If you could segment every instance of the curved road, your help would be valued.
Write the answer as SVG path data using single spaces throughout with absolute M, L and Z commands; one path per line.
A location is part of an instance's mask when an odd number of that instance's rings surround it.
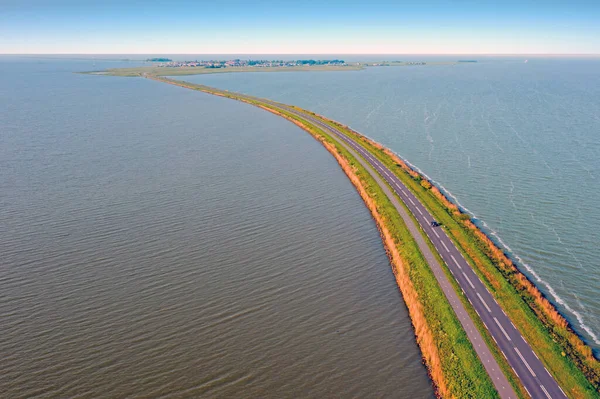
M 567 396 L 534 352 L 531 347 L 498 304 L 480 279 L 442 228 L 432 226 L 433 217 L 428 211 L 403 183 L 386 166 L 342 132 L 307 113 L 299 111 L 286 105 L 256 97 L 235 93 L 236 97 L 262 102 L 291 113 L 311 122 L 326 131 L 352 154 L 376 180 L 404 220 L 457 316 L 483 365 L 493 382 L 502 399 L 511 399 L 517 397 L 466 310 L 430 248 L 425 241 L 419 229 L 424 231 L 455 279 L 462 291 L 477 313 L 509 364 L 531 397 L 535 399 L 566 399 Z M 417 221 L 417 226 L 397 199 L 401 200 Z M 211 93 L 212 88 L 206 86 L 206 91 Z
M 405 209 L 398 204 L 394 195 L 390 191 L 390 187 L 413 215 L 421 229 L 425 232 L 458 283 L 466 297 L 472 305 L 501 351 L 529 394 L 533 398 L 553 399 L 568 398 L 564 392 L 533 351 L 531 347 L 500 307 L 491 294 L 442 228 L 430 226 L 434 218 L 404 184 L 384 165 L 361 146 L 333 127 L 312 116 L 285 105 L 260 99 L 262 101 L 306 119 L 325 130 L 355 155 L 360 154 L 362 158 L 356 157 L 362 163 L 363 159 L 369 166 L 378 172 L 380 176 L 374 176 L 398 210 L 409 228 L 414 227 L 413 219 L 405 218 L 406 214 Z M 517 398 L 515 394 L 472 321 L 434 256 L 418 231 L 411 231 L 463 326 L 476 351 L 502 398 Z M 386 184 L 382 182 L 381 178 L 385 180 Z

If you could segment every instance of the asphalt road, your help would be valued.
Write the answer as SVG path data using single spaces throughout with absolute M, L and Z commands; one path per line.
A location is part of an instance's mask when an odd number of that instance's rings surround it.
M 271 104 L 306 119 L 324 129 L 353 152 L 360 154 L 359 161 L 364 161 L 380 175 L 374 176 L 395 205 L 403 217 L 407 216 L 404 208 L 399 204 L 390 191 L 390 187 L 414 216 L 419 226 L 426 234 L 449 269 L 512 368 L 532 398 L 554 399 L 567 398 L 564 392 L 533 351 L 531 347 L 498 304 L 457 248 L 441 227 L 432 227 L 431 222 L 435 219 L 402 182 L 386 166 L 343 133 L 312 116 L 275 102 Z M 412 232 L 451 305 L 459 318 L 477 353 L 502 398 L 517 398 L 515 394 L 462 304 L 439 264 L 417 230 Z M 409 222 L 405 221 L 409 229 L 415 224 L 409 217 Z M 380 180 L 384 179 L 387 185 Z

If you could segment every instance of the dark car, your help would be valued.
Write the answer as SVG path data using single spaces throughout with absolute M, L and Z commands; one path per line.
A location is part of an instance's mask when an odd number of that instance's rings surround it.
M 431 226 L 433 227 L 437 227 L 442 225 L 438 222 L 434 220 L 432 221 L 431 222 Z

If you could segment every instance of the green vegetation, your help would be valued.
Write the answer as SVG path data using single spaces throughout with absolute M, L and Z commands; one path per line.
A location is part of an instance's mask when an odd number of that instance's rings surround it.
M 323 121 L 338 128 L 380 160 L 397 175 L 438 220 L 495 298 L 570 398 L 600 398 L 600 363 L 555 310 L 487 237 L 472 224 L 468 215 L 462 213 L 442 195 L 431 183 L 415 172 L 388 150 L 341 124 L 320 117 Z M 310 131 L 336 147 L 337 151 L 350 162 L 376 206 L 393 238 L 397 250 L 406 264 L 411 282 L 419 293 L 418 299 L 424 310 L 426 322 L 434 336 L 436 349 L 444 356 L 440 357 L 443 377 L 449 391 L 454 397 L 497 397 L 495 390 L 466 335 L 402 219 L 376 182 L 354 157 L 326 133 L 306 120 L 255 98 L 212 88 L 158 77 L 149 68 L 133 68 L 108 71 L 109 74 L 120 76 L 144 76 L 184 87 L 251 103 L 277 112 L 308 127 Z M 519 395 L 525 397 L 523 389 L 479 318 L 459 290 L 453 278 L 450 278 L 484 338 Z M 323 67 L 327 70 L 351 70 L 357 67 Z M 301 111 L 319 117 L 313 113 L 297 108 Z M 275 70 L 278 68 L 268 68 L 263 71 Z M 173 76 L 174 71 L 164 71 Z M 296 68 L 282 68 L 289 71 Z M 316 67 L 306 67 L 312 71 Z
M 173 59 L 165 58 L 149 58 L 151 59 L 146 59 L 147 62 L 171 62 L 172 60 Z
M 397 250 L 407 266 L 410 280 L 419 294 L 419 301 L 423 308 L 427 326 L 431 329 L 438 354 L 442 354 L 440 357 L 443 377 L 451 396 L 463 398 L 494 398 L 499 396 L 474 350 L 467 336 L 419 249 L 413 237 L 389 199 L 371 176 L 353 156 L 335 140 L 322 130 L 308 121 L 281 109 L 255 99 L 229 92 L 188 83 L 176 82 L 178 84 L 188 88 L 205 91 L 230 98 L 245 101 L 255 105 L 273 109 L 291 119 L 297 121 L 310 128 L 329 143 L 335 146 L 339 153 L 351 163 L 366 190 L 377 205 L 378 212 L 383 216 L 386 226 L 391 233 Z M 175 82 L 161 78 L 160 80 Z
M 496 398 L 498 395 L 459 321 L 442 291 L 411 233 L 387 196 L 367 171 L 348 151 L 322 130 L 305 120 L 278 108 L 278 111 L 314 129 L 330 143 L 335 145 L 337 149 L 352 165 L 369 195 L 377 205 L 378 212 L 383 216 L 386 226 L 392 234 L 397 250 L 408 266 L 410 280 L 419 294 L 419 299 L 423 308 L 427 324 L 432 331 L 437 349 L 441 356 L 443 377 L 447 384 L 449 392 L 455 397 L 464 398 Z
M 453 287 L 458 294 L 458 296 L 490 350 L 495 359 L 515 391 L 520 398 L 529 398 L 526 390 L 502 353 L 500 349 L 485 326 L 477 313 L 462 291 L 456 280 L 426 234 L 421 230 L 422 236 L 441 266 Z M 338 123 L 324 119 L 323 121 L 333 127 L 340 129 L 345 129 L 347 134 L 351 136 L 356 136 L 344 126 Z M 409 212 L 409 214 L 415 223 L 418 223 L 413 214 Z M 400 203 L 404 205 L 407 210 L 408 209 L 398 195 L 396 195 Z M 365 147 L 372 153 L 374 148 Z M 387 165 L 392 172 L 395 168 L 392 168 Z M 313 116 L 319 116 L 311 112 Z M 375 147 L 375 150 L 380 150 Z
M 344 127 L 336 124 L 336 127 L 345 129 L 347 134 L 367 149 L 395 173 L 439 221 L 493 295 L 536 352 L 538 356 L 569 396 L 576 398 L 599 398 L 598 390 L 600 386 L 600 365 L 587 346 L 583 345 L 568 327 L 557 323 L 545 314 L 534 293 L 520 285 L 519 272 L 508 268 L 494 252 L 478 230 L 469 227 L 466 223 L 470 218 L 442 201 L 431 184 L 420 175 L 412 174 L 391 157 L 383 147 L 379 148 L 367 139 Z

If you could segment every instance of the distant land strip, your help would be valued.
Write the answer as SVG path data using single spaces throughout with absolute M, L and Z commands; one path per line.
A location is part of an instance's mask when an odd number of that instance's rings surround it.
M 341 60 L 307 60 L 301 60 L 285 62 L 281 61 L 243 61 L 239 60 L 221 61 L 186 61 L 176 62 L 166 58 L 154 58 L 145 61 L 152 62 L 152 66 L 143 66 L 131 68 L 117 68 L 100 71 L 82 72 L 88 74 L 94 74 L 129 77 L 138 77 L 143 75 L 154 76 L 181 76 L 207 74 L 222 73 L 261 72 L 292 72 L 359 71 L 369 67 L 431 66 L 443 66 L 456 65 L 467 62 L 471 63 L 476 61 L 407 61 L 345 62 Z
M 108 70 L 106 74 L 122 76 L 139 76 L 252 104 L 288 119 L 313 135 L 332 153 L 357 189 L 375 219 L 400 289 L 407 305 L 417 340 L 439 397 L 499 397 L 457 318 L 433 276 L 413 238 L 380 186 L 358 160 L 320 125 L 329 126 L 358 144 L 390 170 L 443 226 L 444 232 L 448 235 L 488 290 L 532 348 L 539 359 L 569 398 L 600 398 L 600 364 L 590 349 L 573 330 L 566 320 L 535 286 L 493 242 L 473 224 L 468 215 L 463 213 L 429 181 L 388 149 L 344 125 L 300 108 L 214 88 L 170 79 L 152 74 L 148 68 L 138 68 L 137 75 L 130 71 Z M 532 396 L 508 363 L 490 333 L 457 285 L 453 283 L 455 289 L 518 397 Z M 442 261 L 447 277 L 453 279 L 448 266 Z

